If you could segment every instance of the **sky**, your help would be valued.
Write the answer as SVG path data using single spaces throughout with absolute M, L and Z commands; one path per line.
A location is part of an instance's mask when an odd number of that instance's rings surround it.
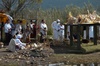
M 43 9 L 48 8 L 54 8 L 52 7 L 62 8 L 66 7 L 68 5 L 73 5 L 80 6 L 80 7 L 84 6 L 85 2 L 86 4 L 90 3 L 94 6 L 96 7 L 100 7 L 100 0 L 43 0 L 42 5 L 41 3 L 41 8 L 45 8 Z

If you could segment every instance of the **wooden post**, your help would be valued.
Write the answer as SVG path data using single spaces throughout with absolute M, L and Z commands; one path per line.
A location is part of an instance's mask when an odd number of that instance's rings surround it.
M 77 32 L 78 36 L 77 43 L 78 41 L 77 45 L 77 49 L 81 49 L 81 43 L 80 38 L 81 40 L 80 36 L 81 30 L 81 26 L 79 25 L 77 25 Z
M 97 45 L 97 24 L 92 25 L 94 26 L 94 30 L 93 28 L 94 32 L 94 40 L 93 38 L 94 42 L 94 45 Z
M 70 46 L 74 45 L 73 44 L 73 25 L 70 25 Z
M 67 30 L 67 25 L 65 23 L 64 28 L 65 26 L 64 33 L 64 37 L 66 40 L 67 35 L 67 31 L 66 28 Z
M 87 24 L 86 29 L 86 35 L 87 33 L 86 38 L 88 41 L 89 39 L 89 26 Z
M 3 29 L 2 31 L 3 27 L 3 22 L 1 22 L 1 43 L 3 40 Z

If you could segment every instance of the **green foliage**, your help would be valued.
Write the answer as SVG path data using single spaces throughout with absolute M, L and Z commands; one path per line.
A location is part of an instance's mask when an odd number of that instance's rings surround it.
M 51 8 L 47 10 L 44 10 L 40 8 L 40 6 L 37 7 L 33 9 L 29 9 L 29 8 L 23 10 L 22 12 L 18 13 L 16 18 L 20 18 L 28 20 L 31 19 L 38 19 L 37 23 L 38 21 L 38 25 L 40 23 L 42 19 L 46 19 L 45 20 L 48 26 L 48 30 L 49 28 L 48 34 L 52 34 L 51 24 L 52 22 L 57 20 L 59 18 L 60 19 L 62 23 L 66 23 L 67 21 L 69 11 L 70 12 L 72 12 L 72 15 L 76 17 L 78 16 L 76 15 L 83 14 L 87 14 L 87 10 L 91 11 L 90 12 L 90 14 L 93 10 L 97 10 L 97 13 L 100 14 L 100 10 L 98 6 L 98 9 L 92 8 L 94 7 L 90 4 L 86 4 L 85 2 L 84 7 L 80 8 L 80 7 L 73 5 L 66 6 L 66 8 L 62 10 L 60 9 L 55 8 Z

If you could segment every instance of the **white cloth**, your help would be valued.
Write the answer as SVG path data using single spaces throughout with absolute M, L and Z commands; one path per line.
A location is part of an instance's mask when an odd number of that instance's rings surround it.
M 15 27 L 16 34 L 17 32 L 20 33 L 22 29 L 22 27 L 20 24 L 16 24 L 16 29 Z
M 12 23 L 13 18 L 9 15 L 7 14 L 3 14 L 7 16 L 9 20 L 8 20 L 10 23 L 11 25 Z
M 67 26 L 67 40 L 71 40 L 69 39 L 70 33 L 70 26 Z
M 15 39 L 16 43 L 17 46 L 22 49 L 25 49 L 26 44 L 21 42 L 20 39 Z
M 53 32 L 53 39 L 58 40 L 59 40 L 59 32 L 58 31 L 60 27 L 59 28 L 59 23 L 56 22 L 58 21 L 54 21 L 52 24 Z
M 100 36 L 100 25 L 99 27 L 99 38 Z
M 67 32 L 71 33 L 70 32 L 70 26 L 67 26 Z
M 90 26 L 89 29 L 89 39 L 92 38 L 94 38 L 94 31 L 93 33 L 94 29 L 93 31 L 93 26 Z
M 83 40 L 84 39 L 86 39 L 86 30 L 84 30 Z
M 16 39 L 20 39 L 24 36 L 21 34 L 17 34 L 16 37 Z
M 10 15 L 6 14 L 9 20 L 10 24 L 12 24 L 12 21 L 13 19 Z
M 60 37 L 59 36 L 60 40 L 62 40 L 64 39 L 64 25 L 60 25 L 59 35 Z
M 5 33 L 9 33 L 10 32 L 12 27 L 11 27 L 10 23 L 6 23 L 4 26 L 4 29 Z
M 43 35 L 47 34 L 48 27 L 47 27 L 46 23 L 41 23 L 40 26 L 40 31 Z M 45 28 L 46 31 L 44 31 Z
M 16 51 L 16 43 L 15 39 L 11 39 L 7 48 L 9 48 L 7 49 L 13 52 Z
M 21 49 L 25 49 L 26 44 L 21 42 L 20 39 L 11 39 L 7 48 L 9 48 L 7 49 L 13 52 L 17 51 L 15 50 L 18 49 L 17 47 L 16 49 L 16 45 Z

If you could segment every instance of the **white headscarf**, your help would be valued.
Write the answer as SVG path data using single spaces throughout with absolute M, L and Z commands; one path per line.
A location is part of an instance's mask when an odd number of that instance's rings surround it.
M 60 22 L 60 19 L 57 19 L 58 22 Z
M 17 39 L 21 39 L 22 37 L 23 36 L 19 34 L 17 35 L 16 36 Z

